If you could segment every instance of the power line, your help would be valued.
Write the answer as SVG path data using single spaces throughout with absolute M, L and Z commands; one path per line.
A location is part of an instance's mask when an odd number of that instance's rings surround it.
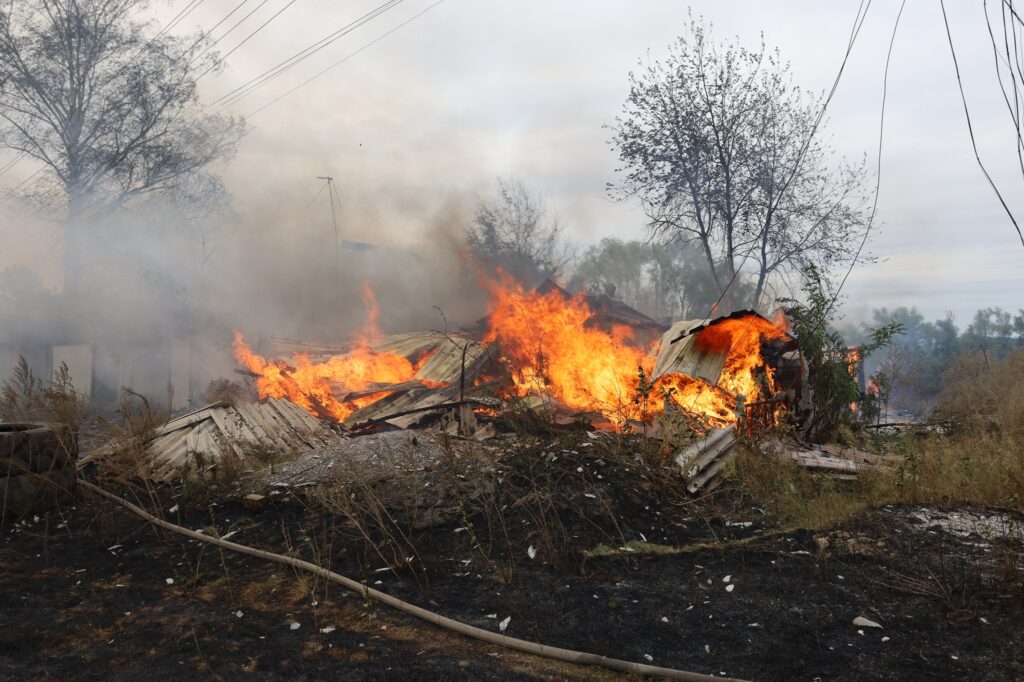
M 382 40 L 444 2 L 446 0 L 440 0 L 422 10 L 383 34 L 319 72 L 310 78 L 250 113 L 248 117 L 253 116 L 300 89 Z
M 266 83 L 278 77 L 306 59 L 368 22 L 400 4 L 403 0 L 388 0 L 388 1 L 346 25 L 238 87 L 216 100 L 214 104 L 222 103 L 226 106 L 236 103 L 259 88 Z
M 20 160 L 25 157 L 27 152 L 21 151 L 7 164 L 2 168 L 0 168 L 0 178 L 4 175 L 16 165 Z
M 231 10 L 212 27 L 207 31 L 201 33 L 199 37 L 189 48 L 186 53 L 194 48 L 201 42 L 210 35 L 220 26 L 250 0 L 240 0 L 242 1 Z M 188 65 L 191 65 L 197 59 L 208 52 L 216 42 L 215 42 L 203 50 L 189 61 Z
M 166 34 L 182 21 L 206 0 L 191 0 L 186 7 L 167 24 L 163 27 L 153 39 L 154 40 Z
M 20 183 L 13 187 L 11 191 L 16 191 L 27 184 L 37 176 L 44 172 L 46 169 L 45 165 L 26 178 Z
M 259 4 L 237 22 L 228 29 L 219 37 L 212 42 L 207 48 L 197 55 L 189 62 L 188 66 L 190 66 L 196 61 L 212 49 L 222 40 L 230 34 L 250 17 L 266 4 L 270 0 L 262 0 Z M 247 0 L 243 0 L 242 5 L 246 4 Z M 233 9 L 232 14 L 235 13 Z
M 977 146 L 970 113 L 963 86 L 957 57 L 950 29 L 945 6 L 945 0 L 940 0 L 940 4 L 951 54 L 953 60 L 955 72 L 973 151 L 977 162 L 985 177 L 1017 232 L 1023 246 L 1024 244 L 1024 234 L 1012 212 L 981 159 Z
M 859 258 L 866 243 L 876 215 L 880 190 L 886 103 L 887 99 L 887 85 L 892 52 L 900 20 L 907 1 L 903 0 L 895 21 L 888 48 L 883 77 L 883 84 L 879 128 L 879 135 L 876 171 L 876 183 L 872 208 L 864 234 L 855 255 L 834 294 L 823 315 L 823 319 L 832 308 Z
M 277 18 L 281 14 L 294 4 L 298 0 L 290 0 L 284 7 L 279 10 L 255 30 L 247 36 L 227 53 L 196 78 L 195 81 L 199 80 L 225 61 L 228 57 L 240 48 L 264 28 Z

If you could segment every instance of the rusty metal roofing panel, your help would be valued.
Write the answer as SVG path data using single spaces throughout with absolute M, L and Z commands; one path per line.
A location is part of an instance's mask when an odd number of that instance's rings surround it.
M 417 372 L 414 378 L 434 382 L 443 382 L 454 386 L 459 383 L 462 372 L 463 351 L 465 348 L 465 365 L 467 381 L 471 380 L 476 374 L 489 356 L 489 347 L 481 343 L 459 335 L 450 335 L 439 346 L 432 357 Z
M 668 373 L 681 373 L 705 379 L 713 384 L 717 383 L 725 358 L 725 354 L 703 352 L 695 347 L 694 342 L 696 335 L 691 333 L 693 329 L 706 327 L 706 319 L 677 321 L 662 336 L 659 354 L 653 374 L 656 377 Z
M 411 409 L 454 400 L 457 386 L 446 386 L 432 389 L 419 389 L 388 396 L 351 414 L 345 421 L 345 425 L 351 425 L 373 419 L 379 419 L 388 415 Z M 416 415 L 420 417 L 425 415 Z
M 316 359 L 320 359 L 344 353 L 348 350 L 348 346 L 343 344 L 325 344 L 307 341 L 277 337 L 269 337 L 258 344 L 261 354 L 283 360 L 289 360 L 295 355 L 306 355 Z
M 150 478 L 166 481 L 180 474 L 182 469 L 196 461 L 197 453 L 202 460 L 214 463 L 228 447 L 241 454 L 243 444 L 267 444 L 285 451 L 301 451 L 327 444 L 336 440 L 337 436 L 312 415 L 286 400 L 270 398 L 259 402 L 234 406 L 222 403 L 215 404 L 171 421 L 158 429 L 154 438 L 148 443 L 146 451 L 151 470 Z
M 724 321 L 753 315 L 770 322 L 758 313 L 748 310 L 741 310 L 718 318 L 680 321 L 673 324 L 662 336 L 658 359 L 653 373 L 655 377 L 668 373 L 680 373 L 700 378 L 716 385 L 720 377 L 728 352 L 703 347 L 697 341 L 703 331 Z
M 370 344 L 372 349 L 378 352 L 391 352 L 409 358 L 427 352 L 440 344 L 444 340 L 444 336 L 436 332 L 427 331 L 390 335 L 382 338 Z

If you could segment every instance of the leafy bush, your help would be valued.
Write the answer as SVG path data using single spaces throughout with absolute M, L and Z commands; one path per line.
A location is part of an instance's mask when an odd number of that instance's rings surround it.
M 805 432 L 813 439 L 830 439 L 842 425 L 854 420 L 850 405 L 857 403 L 873 407 L 877 402 L 874 396 L 861 392 L 856 377 L 857 358 L 851 358 L 846 342 L 832 325 L 835 301 L 817 268 L 811 265 L 804 269 L 804 285 L 805 303 L 797 303 L 786 310 L 792 322 L 792 330 L 797 338 L 807 367 L 813 408 L 805 425 Z M 859 347 L 860 361 L 890 343 L 894 337 L 902 331 L 902 325 L 894 321 L 869 331 L 870 340 Z

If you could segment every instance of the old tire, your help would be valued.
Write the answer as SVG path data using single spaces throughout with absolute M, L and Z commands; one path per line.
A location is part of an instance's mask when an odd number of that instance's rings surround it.
M 0 424 L 0 475 L 17 475 L 25 473 L 42 473 L 63 469 L 69 466 L 73 467 L 77 458 L 77 440 L 69 426 L 26 423 Z
M 66 425 L 19 424 L 0 424 L 0 512 L 4 518 L 16 518 L 44 511 L 73 495 L 76 482 L 77 439 L 73 430 Z

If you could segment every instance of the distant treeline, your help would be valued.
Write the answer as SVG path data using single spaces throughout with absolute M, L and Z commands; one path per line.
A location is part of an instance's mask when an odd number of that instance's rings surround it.
M 915 410 L 928 409 L 942 391 L 947 373 L 967 356 L 975 358 L 979 367 L 986 368 L 998 365 L 1014 351 L 1024 347 L 1024 308 L 1015 314 L 996 307 L 985 308 L 977 311 L 965 329 L 961 330 L 950 316 L 930 322 L 914 307 L 883 308 L 873 310 L 872 320 L 846 332 L 849 340 L 854 344 L 863 337 L 867 329 L 895 320 L 903 324 L 903 331 L 887 351 L 879 352 L 873 371 L 877 377 L 879 372 L 890 397 L 890 405 Z

